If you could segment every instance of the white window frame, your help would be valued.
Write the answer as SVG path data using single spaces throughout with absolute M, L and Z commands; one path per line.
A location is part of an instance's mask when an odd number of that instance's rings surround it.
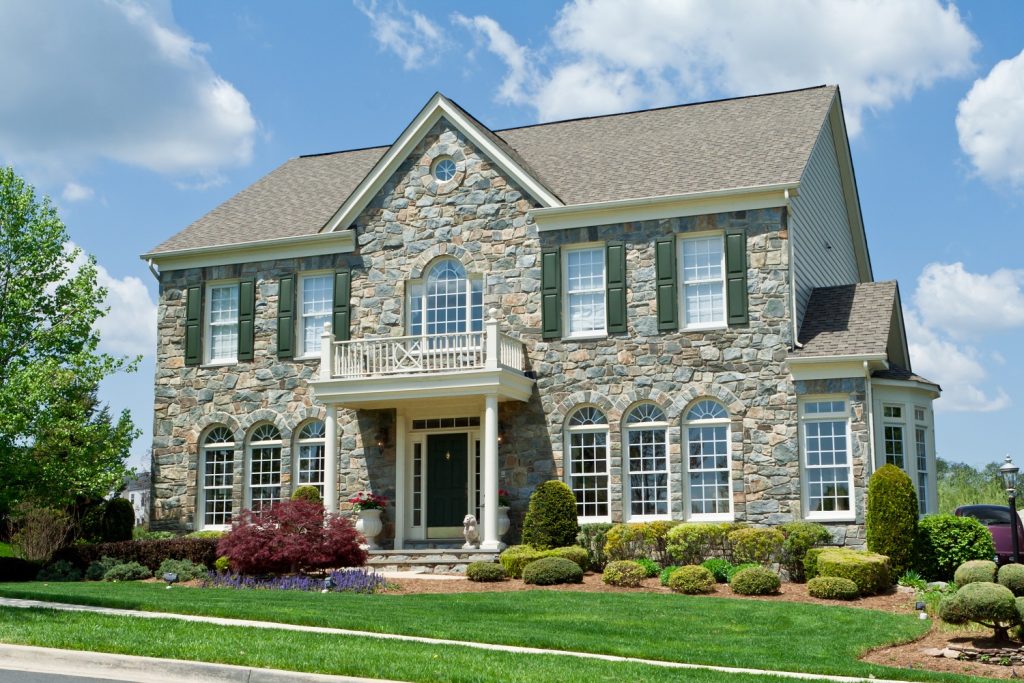
M 306 352 L 305 322 L 306 318 L 325 317 L 330 323 L 333 315 L 333 305 L 334 273 L 327 271 L 319 271 L 299 274 L 298 283 L 297 308 L 296 315 L 296 349 L 298 353 L 294 358 L 299 359 L 320 359 L 320 343 L 323 326 L 319 325 L 319 331 L 315 333 L 314 338 L 315 349 Z M 305 281 L 325 277 L 328 283 L 329 303 L 326 313 L 306 316 L 304 308 Z
M 684 413 L 682 441 L 684 450 L 682 457 L 684 469 L 683 479 L 685 488 L 685 518 L 690 521 L 701 522 L 733 521 L 735 517 L 733 487 L 731 418 L 726 407 L 720 402 L 710 398 L 704 397 L 690 403 Z M 725 426 L 725 440 L 727 449 L 726 458 L 727 465 L 725 469 L 719 468 L 692 470 L 690 466 L 690 428 L 711 427 L 720 427 Z M 706 513 L 692 513 L 692 492 L 690 482 L 690 473 L 723 472 L 727 472 L 728 484 L 728 512 Z M 725 411 L 727 417 L 719 418 L 689 419 L 689 412 L 705 400 L 717 405 Z
M 608 304 L 607 299 L 607 265 L 606 244 L 598 242 L 576 244 L 562 248 L 562 300 L 564 339 L 587 339 L 604 338 L 608 336 L 607 327 Z M 599 261 L 602 267 L 602 278 L 600 287 L 590 289 L 574 291 L 570 290 L 570 272 L 569 263 L 570 255 L 586 251 L 595 251 L 599 253 Z M 571 303 L 573 296 L 588 295 L 599 294 L 602 302 L 603 313 L 600 317 L 600 329 L 577 331 L 572 330 Z
M 450 261 L 456 263 L 462 270 L 465 276 L 466 284 L 465 328 L 464 332 L 448 333 L 440 333 L 439 337 L 447 334 L 482 333 L 484 320 L 483 299 L 483 278 L 477 274 L 471 274 L 464 264 L 454 257 L 443 257 L 432 262 L 423 270 L 422 277 L 408 281 L 406 303 L 406 333 L 411 336 L 435 336 L 427 333 L 427 318 L 428 298 L 427 287 L 430 276 L 435 269 Z M 415 331 L 413 317 L 418 302 L 420 316 L 419 331 Z M 480 304 L 474 305 L 474 299 L 478 296 Z M 474 317 L 474 309 L 478 309 L 479 316 Z
M 574 485 L 573 464 L 573 435 L 600 434 L 604 436 L 604 455 L 605 471 L 603 475 L 592 476 L 604 476 L 606 482 L 605 486 L 607 515 L 581 515 L 577 512 L 579 523 L 611 522 L 611 473 L 610 450 L 610 429 L 605 412 L 596 406 L 582 405 L 575 408 L 566 418 L 564 425 L 564 479 L 575 496 L 577 489 Z M 601 414 L 604 419 L 604 424 L 582 425 L 570 426 L 572 419 L 580 410 L 592 409 Z M 600 491 L 598 487 L 589 490 Z
M 253 488 L 277 488 L 277 494 L 276 498 L 272 496 L 266 499 L 261 498 L 259 502 L 272 504 L 282 500 L 282 486 L 281 482 L 283 465 L 283 442 L 280 431 L 276 426 L 270 423 L 264 422 L 254 427 L 250 432 L 246 441 L 246 451 L 245 470 L 246 474 L 245 485 L 245 507 L 252 510 L 254 505 Z M 277 471 L 277 483 L 254 485 L 253 479 L 256 474 L 253 467 L 253 460 L 254 450 L 276 449 Z M 267 427 L 272 427 L 277 433 L 277 439 L 255 440 L 261 429 Z
M 901 469 L 913 478 L 913 473 L 917 470 L 910 468 L 908 448 L 907 410 L 904 404 L 885 402 L 882 407 L 882 464 L 893 464 Z M 900 439 L 902 464 L 890 463 L 889 458 L 889 444 L 891 440 L 887 436 L 888 429 L 899 429 Z M 886 412 L 893 409 L 900 411 L 898 416 L 887 416 Z
M 199 459 L 197 475 L 197 529 L 218 530 L 224 530 L 230 528 L 231 520 L 235 512 L 233 491 L 235 463 L 235 443 L 232 435 L 230 441 L 209 442 L 211 437 L 219 428 L 230 435 L 230 431 L 225 425 L 215 425 L 208 429 L 200 442 L 199 449 Z M 230 483 L 213 486 L 207 484 L 207 461 L 209 452 L 230 452 L 230 470 L 227 474 Z M 223 491 L 227 491 L 228 495 L 226 500 L 228 505 L 227 518 L 223 524 L 208 524 L 206 506 L 208 491 Z
M 849 397 L 845 395 L 803 396 L 799 402 L 799 430 L 802 501 L 806 519 L 820 521 L 851 521 L 856 519 L 856 492 L 854 487 L 853 464 L 853 446 L 850 414 Z M 838 510 L 814 511 L 810 510 L 809 475 L 810 470 L 836 468 L 836 464 L 811 466 L 808 462 L 807 430 L 806 426 L 810 423 L 825 423 L 843 422 L 845 426 L 846 464 L 849 510 L 843 511 Z M 842 403 L 842 411 L 807 413 L 808 404 L 818 404 L 829 401 Z
M 238 345 L 238 340 L 240 332 L 239 320 L 240 308 L 240 282 L 236 280 L 210 282 L 206 284 L 204 295 L 204 365 L 225 365 L 237 363 Z M 236 341 L 232 356 L 213 358 L 213 324 L 212 320 L 213 306 L 213 290 L 228 287 L 235 289 L 236 314 L 234 322 L 218 323 L 218 326 L 222 325 L 226 327 L 230 325 L 234 326 Z
M 724 329 L 728 327 L 728 295 L 726 277 L 725 231 L 716 230 L 687 233 L 678 237 L 676 246 L 677 276 L 679 281 L 678 290 L 678 310 L 680 329 L 685 330 L 705 330 Z M 721 255 L 721 277 L 716 279 L 701 279 L 688 282 L 685 275 L 685 256 L 686 243 L 708 239 L 717 239 L 720 245 Z M 721 284 L 722 298 L 722 311 L 721 320 L 703 323 L 687 324 L 686 289 L 687 285 L 717 283 Z
M 314 486 L 319 491 L 322 500 L 324 495 L 326 479 L 325 446 L 325 423 L 320 420 L 311 420 L 302 424 L 296 431 L 296 437 L 294 453 L 294 468 L 293 491 L 300 486 Z M 310 449 L 314 449 L 313 459 L 318 459 L 320 463 L 320 470 L 302 468 L 302 460 L 310 460 L 304 455 Z M 319 425 L 320 436 L 312 437 L 305 435 L 306 430 L 314 425 Z M 309 476 L 316 481 L 302 482 L 303 475 L 316 475 L 320 476 Z M 320 453 L 315 453 L 318 448 Z
M 624 418 L 623 441 L 624 496 L 624 517 L 628 520 L 638 522 L 671 519 L 672 505 L 672 493 L 670 463 L 668 448 L 668 430 L 669 424 L 661 408 L 652 402 L 643 402 L 631 407 Z M 632 510 L 633 500 L 633 490 L 632 477 L 635 473 L 640 476 L 651 475 L 665 475 L 665 512 L 649 514 L 644 513 L 634 514 Z M 660 437 L 656 437 L 650 444 L 661 449 L 661 457 L 654 457 L 663 461 L 663 468 L 633 473 L 631 465 L 631 436 L 639 432 L 660 432 Z M 630 421 L 636 411 L 646 407 L 655 408 L 660 414 L 660 419 L 649 421 Z M 640 489 L 646 491 L 649 487 L 641 483 Z M 655 489 L 660 488 L 656 484 Z

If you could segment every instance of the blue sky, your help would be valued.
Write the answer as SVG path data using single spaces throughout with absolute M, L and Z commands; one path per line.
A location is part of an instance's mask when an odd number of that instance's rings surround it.
M 7 65 L 0 100 L 0 158 L 57 201 L 74 242 L 98 258 L 112 311 L 100 325 L 107 351 L 144 356 L 138 374 L 111 378 L 101 393 L 115 408 L 128 407 L 142 430 L 132 462 L 142 464 L 151 428 L 156 286 L 139 256 L 292 156 L 391 143 L 435 90 L 442 90 L 491 128 L 831 83 L 841 86 L 876 280 L 899 279 L 916 371 L 942 383 L 946 395 L 937 405 L 937 449 L 940 457 L 982 465 L 1009 453 L 1024 465 L 1024 450 L 1015 421 L 1024 405 L 1024 256 L 1024 2 L 997 1 L 945 3 L 932 0 L 830 2 L 806 0 L 752 3 L 720 0 L 662 3 L 653 0 L 490 3 L 450 2 L 167 2 L 27 0 L 0 4 L 0 62 Z

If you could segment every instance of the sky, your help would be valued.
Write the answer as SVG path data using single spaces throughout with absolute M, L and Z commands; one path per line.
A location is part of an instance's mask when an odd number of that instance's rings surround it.
M 936 404 L 937 455 L 978 466 L 1011 455 L 1024 466 L 1024 443 L 1016 429 L 1024 407 L 1024 35 L 1024 3 L 1008 0 L 946 3 L 935 0 L 782 0 L 751 3 L 740 0 L 520 2 L 513 3 L 309 0 L 299 3 L 263 1 L 9 0 L 0 4 L 0 63 L 5 65 L 0 100 L 0 163 L 9 165 L 57 203 L 74 243 L 97 258 L 110 312 L 99 324 L 105 352 L 142 357 L 138 373 L 109 378 L 100 395 L 116 409 L 129 409 L 144 435 L 134 444 L 132 465 L 144 467 L 151 434 L 157 286 L 141 255 L 293 156 L 391 143 L 436 90 L 447 94 L 491 129 L 833 83 L 841 88 L 875 279 L 899 281 L 915 371 L 942 384 L 945 394 Z

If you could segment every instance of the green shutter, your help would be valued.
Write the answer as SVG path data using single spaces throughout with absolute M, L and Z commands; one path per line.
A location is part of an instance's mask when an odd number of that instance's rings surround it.
M 624 244 L 620 242 L 609 242 L 606 248 L 606 298 L 607 332 L 612 333 L 627 333 L 627 316 L 626 285 L 625 278 L 626 264 Z
M 744 325 L 748 323 L 746 236 L 744 230 L 731 230 L 726 233 L 725 239 L 726 273 L 726 283 L 728 314 L 727 320 L 729 325 Z
M 656 241 L 656 282 L 658 327 L 659 331 L 670 331 L 677 330 L 679 326 L 678 315 L 678 298 L 676 259 L 676 241 L 674 237 Z
M 185 364 L 191 366 L 200 365 L 202 358 L 201 340 L 202 336 L 202 286 L 197 286 L 187 287 L 186 300 L 185 356 Z
M 556 339 L 562 337 L 561 304 L 561 296 L 560 251 L 558 247 L 542 249 L 542 281 L 541 285 L 542 307 L 542 339 Z
M 255 305 L 255 279 L 239 281 L 238 351 L 237 356 L 238 361 L 252 361 L 254 354 L 254 327 Z
M 294 357 L 295 327 L 295 275 L 279 277 L 278 311 L 277 320 L 277 357 L 283 359 Z
M 333 332 L 337 341 L 346 341 L 350 339 L 351 316 L 351 272 L 348 268 L 336 271 L 334 282 Z

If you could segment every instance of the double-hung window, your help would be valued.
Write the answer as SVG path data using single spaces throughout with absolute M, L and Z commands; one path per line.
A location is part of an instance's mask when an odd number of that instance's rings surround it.
M 483 280 L 476 277 L 469 277 L 463 265 L 453 258 L 445 258 L 432 265 L 423 280 L 411 282 L 409 293 L 409 334 L 431 336 L 448 335 L 483 331 Z
M 313 421 L 304 425 L 300 431 L 297 442 L 298 447 L 296 472 L 297 476 L 296 486 L 314 486 L 322 498 L 324 494 L 325 466 L 325 424 L 320 421 Z
M 850 448 L 849 419 L 846 400 L 824 400 L 817 399 L 803 401 L 800 406 L 800 420 L 802 435 L 805 498 L 808 519 L 850 519 L 854 518 L 852 475 L 852 457 Z
M 569 336 L 584 337 L 606 335 L 606 299 L 605 248 L 601 246 L 565 249 L 565 263 L 566 321 Z
M 301 276 L 299 290 L 300 294 L 299 309 L 300 318 L 299 327 L 301 356 L 315 356 L 320 353 L 321 339 L 326 323 L 331 322 L 333 310 L 333 275 L 327 274 Z
M 576 497 L 578 518 L 588 521 L 609 521 L 609 449 L 607 417 L 593 406 L 584 406 L 572 413 L 567 422 L 567 471 L 569 485 Z
M 199 491 L 200 527 L 222 527 L 230 524 L 232 518 L 234 459 L 234 438 L 226 427 L 218 426 L 209 432 L 203 442 L 201 453 Z
M 282 446 L 280 433 L 274 425 L 264 424 L 257 427 L 250 436 L 248 451 L 248 501 L 252 511 L 258 511 L 264 506 L 268 506 L 281 500 L 281 457 Z
M 926 411 L 923 407 L 915 407 L 914 411 L 915 419 L 915 451 L 917 488 L 919 507 L 919 513 L 923 515 L 928 512 L 928 470 Z
M 722 235 L 713 235 L 680 239 L 679 243 L 682 280 L 682 297 L 683 327 L 690 329 L 724 327 L 726 322 L 725 277 L 725 260 L 724 239 Z
M 239 338 L 239 283 L 232 283 L 207 285 L 207 324 L 208 342 L 206 346 L 208 350 L 207 363 L 235 362 L 238 354 Z
M 643 403 L 632 409 L 626 419 L 626 440 L 629 483 L 629 515 L 630 519 L 663 518 L 669 516 L 669 484 L 667 446 L 667 422 L 663 411 L 654 404 Z
M 896 466 L 902 469 L 906 469 L 903 412 L 902 406 L 894 405 L 883 405 L 883 429 L 885 462 Z
M 690 519 L 723 520 L 732 518 L 731 468 L 730 457 L 730 425 L 728 412 L 723 406 L 713 400 L 700 400 L 686 413 L 686 434 L 688 490 L 690 514 Z

